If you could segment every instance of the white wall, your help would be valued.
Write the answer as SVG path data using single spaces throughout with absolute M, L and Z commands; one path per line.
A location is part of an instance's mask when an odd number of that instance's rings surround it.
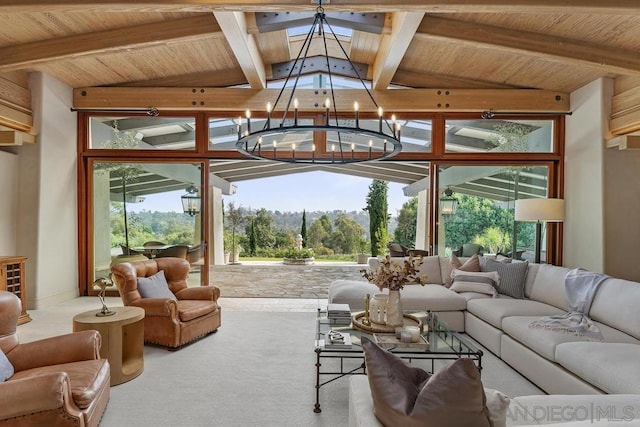
M 38 133 L 37 144 L 22 146 L 19 153 L 20 160 L 19 183 L 21 197 L 18 203 L 20 215 L 17 222 L 18 236 L 17 250 L 28 257 L 27 264 L 27 294 L 28 308 L 36 309 L 78 296 L 77 211 L 76 114 L 71 112 L 72 100 L 72 89 L 51 77 L 41 73 L 32 73 L 30 77 L 30 87 L 32 91 L 32 106 L 34 117 L 34 127 Z
M 605 94 L 609 93 L 612 82 L 608 79 L 599 79 L 584 86 L 571 94 L 571 110 L 573 114 L 566 119 L 565 174 L 565 193 L 566 207 L 564 227 L 564 265 L 570 267 L 581 267 L 598 272 L 605 272 L 604 260 L 605 243 L 604 224 L 604 186 L 603 182 L 604 168 L 604 124 L 608 122 L 605 105 Z
M 17 247 L 17 231 L 15 225 L 17 220 L 18 204 L 18 173 L 19 159 L 17 155 L 8 152 L 0 151 L 0 256 L 5 256 L 20 255 L 16 253 Z

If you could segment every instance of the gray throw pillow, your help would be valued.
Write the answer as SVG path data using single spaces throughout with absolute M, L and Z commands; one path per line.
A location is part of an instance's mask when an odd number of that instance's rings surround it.
M 488 427 L 492 425 L 479 372 L 473 361 L 467 358 L 461 358 L 432 375 L 417 367 L 412 367 L 397 356 L 381 348 L 363 336 L 361 340 L 372 397 L 375 415 L 385 426 L 422 427 L 457 427 L 461 426 Z
M 14 373 L 14 367 L 8 359 L 2 350 L 0 348 L 0 382 L 3 382 L 10 378 Z
M 510 296 L 519 299 L 524 299 L 525 297 L 524 293 L 525 281 L 528 269 L 528 261 L 509 263 L 505 263 L 489 259 L 482 270 L 488 272 L 495 271 L 499 274 L 500 278 L 498 289 L 498 293 Z
M 174 294 L 169 289 L 163 270 L 160 270 L 154 275 L 147 277 L 141 277 L 137 279 L 138 286 L 138 290 L 143 298 L 167 298 L 177 300 Z

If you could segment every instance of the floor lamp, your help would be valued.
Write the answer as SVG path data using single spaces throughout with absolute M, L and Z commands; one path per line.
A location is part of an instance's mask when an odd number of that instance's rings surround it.
M 537 198 L 533 199 L 523 199 L 515 201 L 515 221 L 532 222 L 536 222 L 535 237 L 535 263 L 540 263 L 541 254 L 542 232 L 542 222 L 560 222 L 564 221 L 564 200 L 551 198 Z

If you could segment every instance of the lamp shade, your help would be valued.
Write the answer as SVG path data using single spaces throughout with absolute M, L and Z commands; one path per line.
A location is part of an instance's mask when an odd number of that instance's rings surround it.
M 535 222 L 539 221 L 554 222 L 560 222 L 564 221 L 564 212 L 565 206 L 564 199 L 546 198 L 536 198 L 532 199 L 523 199 L 515 201 L 515 221 L 524 221 Z

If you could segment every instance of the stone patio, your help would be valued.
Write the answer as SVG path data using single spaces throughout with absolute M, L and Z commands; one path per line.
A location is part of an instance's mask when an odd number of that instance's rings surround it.
M 281 262 L 243 262 L 239 265 L 218 265 L 210 267 L 209 283 L 220 288 L 222 297 L 237 298 L 241 297 L 252 298 L 287 298 L 310 299 L 327 298 L 329 285 L 332 281 L 340 279 L 365 281 L 359 270 L 367 266 L 355 262 L 333 263 L 322 263 L 318 262 L 312 265 L 286 265 Z

